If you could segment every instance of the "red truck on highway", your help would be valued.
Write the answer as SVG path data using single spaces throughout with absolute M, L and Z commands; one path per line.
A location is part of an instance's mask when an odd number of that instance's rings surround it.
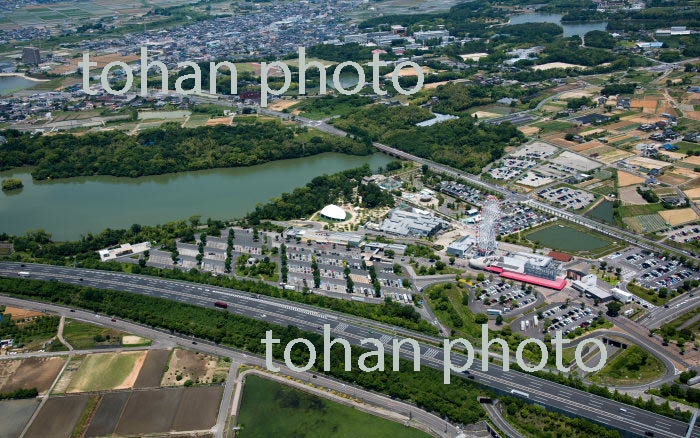
M 214 304 L 214 306 L 219 308 L 226 309 L 228 308 L 228 304 L 224 302 L 218 301 L 217 300 Z

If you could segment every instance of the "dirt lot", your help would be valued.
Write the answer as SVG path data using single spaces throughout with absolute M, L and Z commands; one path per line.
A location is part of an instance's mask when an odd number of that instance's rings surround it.
M 662 161 L 644 157 L 637 156 L 628 160 L 629 164 L 641 167 L 648 169 L 661 169 L 669 166 L 670 164 Z
M 133 345 L 139 345 L 147 342 L 149 341 L 145 338 L 139 336 L 131 335 L 126 335 L 122 337 L 122 344 L 126 346 Z
M 38 357 L 18 360 L 4 360 L 0 361 L 0 393 L 11 392 L 18 389 L 25 388 L 36 388 L 41 394 L 45 394 L 50 388 L 54 380 L 62 368 L 66 359 L 62 357 Z
M 627 172 L 622 171 L 618 171 L 618 178 L 619 186 L 622 187 L 630 186 L 631 185 L 643 183 L 645 180 L 644 178 Z
M 130 392 L 125 391 L 105 394 L 100 402 L 87 430 L 86 437 L 97 437 L 110 435 L 115 429 L 120 419 L 125 406 L 130 396 Z
M 631 122 L 640 123 L 653 123 L 664 120 L 666 120 L 658 116 L 650 114 L 636 114 L 638 115 L 633 115 L 622 117 L 622 120 L 626 120 Z
M 630 107 L 633 108 L 641 108 L 646 111 L 651 110 L 655 110 L 657 106 L 658 102 L 659 101 L 653 100 L 632 100 Z
M 517 129 L 526 135 L 531 136 L 538 133 L 540 130 L 540 128 L 533 126 L 522 126 Z
M 691 156 L 693 157 L 689 157 L 682 160 L 683 163 L 687 163 L 692 165 L 696 165 L 700 166 L 700 156 Z
M 636 190 L 638 186 L 629 186 L 625 187 L 621 187 L 619 190 L 619 198 L 623 203 L 627 205 L 631 204 L 636 205 L 643 205 L 647 203 Z
M 299 99 L 280 99 L 269 105 L 269 109 L 275 111 L 281 111 L 290 107 L 294 105 L 300 101 Z
M 670 225 L 675 226 L 683 224 L 697 220 L 698 216 L 692 208 L 681 209 L 669 210 L 658 212 Z
M 90 396 L 86 395 L 79 396 L 57 397 L 50 398 L 42 408 L 25 435 L 26 438 L 69 438 L 89 400 Z
M 171 357 L 167 372 L 165 373 L 161 382 L 162 386 L 174 386 L 183 385 L 187 380 L 191 380 L 196 383 L 211 383 L 215 377 L 225 376 L 228 371 L 228 367 L 219 367 L 218 360 L 216 357 L 200 354 L 189 350 L 175 349 Z
M 13 320 L 18 320 L 35 317 L 42 316 L 48 316 L 44 313 L 31 310 L 23 309 L 10 306 L 7 306 L 5 311 L 3 313 L 12 315 Z
M 139 374 L 134 384 L 134 388 L 140 388 L 159 387 L 165 367 L 169 360 L 171 354 L 171 350 L 149 350 Z
M 497 117 L 500 115 L 495 113 L 484 111 L 478 111 L 472 114 L 475 115 L 480 119 L 484 119 Z

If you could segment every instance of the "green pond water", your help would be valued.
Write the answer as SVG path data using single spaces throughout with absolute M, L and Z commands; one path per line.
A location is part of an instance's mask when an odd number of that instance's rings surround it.
M 389 155 L 354 156 L 335 153 L 326 153 L 309 157 L 278 161 L 255 166 L 186 172 L 136 178 L 125 178 L 105 176 L 81 177 L 39 182 L 31 180 L 30 169 L 23 168 L 0 173 L 0 178 L 15 177 L 22 180 L 25 188 L 10 192 L 0 192 L 0 232 L 16 235 L 23 234 L 29 230 L 44 229 L 60 240 L 76 239 L 89 232 L 98 232 L 108 228 L 125 228 L 135 223 L 150 225 L 188 218 L 198 214 L 205 218 L 226 219 L 239 218 L 254 209 L 256 205 L 306 184 L 317 176 L 334 173 L 368 164 L 375 170 L 393 160 Z
M 527 239 L 533 242 L 537 241 L 542 246 L 562 251 L 593 251 L 604 247 L 609 244 L 606 240 L 568 226 L 560 225 L 553 225 L 527 235 Z
M 613 202 L 609 201 L 603 201 L 594 208 L 589 211 L 586 215 L 587 216 L 597 220 L 602 221 L 609 224 L 615 224 Z

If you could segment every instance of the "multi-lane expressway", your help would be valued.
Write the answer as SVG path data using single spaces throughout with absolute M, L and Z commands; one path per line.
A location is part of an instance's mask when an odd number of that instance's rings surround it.
M 0 266 L 0 276 L 17 277 L 19 272 L 26 271 L 32 279 L 51 280 L 105 289 L 119 290 L 179 301 L 201 306 L 212 307 L 213 301 L 224 301 L 230 304 L 227 311 L 285 326 L 290 324 L 311 332 L 320 332 L 324 324 L 330 324 L 334 336 L 343 338 L 358 346 L 363 338 L 376 338 L 383 344 L 388 355 L 391 351 L 392 341 L 412 334 L 405 330 L 323 309 L 219 287 L 115 272 L 70 268 L 57 266 L 3 262 Z M 515 395 L 519 395 L 533 402 L 577 416 L 581 416 L 634 435 L 645 436 L 649 431 L 657 437 L 674 438 L 686 436 L 688 424 L 640 409 L 519 372 L 502 370 L 499 366 L 491 364 L 486 372 L 481 371 L 481 363 L 477 358 L 470 369 L 475 381 L 507 394 L 518 391 Z M 441 348 L 421 341 L 421 365 L 443 370 L 443 352 Z M 450 359 L 454 365 L 461 366 L 467 362 L 466 356 L 452 352 Z M 410 360 L 414 357 L 408 347 L 400 351 L 401 356 Z M 694 430 L 690 436 L 700 438 L 700 430 Z M 413 334 L 417 338 L 426 339 L 425 335 Z

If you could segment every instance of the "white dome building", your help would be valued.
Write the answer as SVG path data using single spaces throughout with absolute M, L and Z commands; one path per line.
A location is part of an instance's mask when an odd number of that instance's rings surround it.
M 331 204 L 324 207 L 320 212 L 321 217 L 328 220 L 335 221 L 343 221 L 347 218 L 347 213 L 340 207 L 336 205 Z

